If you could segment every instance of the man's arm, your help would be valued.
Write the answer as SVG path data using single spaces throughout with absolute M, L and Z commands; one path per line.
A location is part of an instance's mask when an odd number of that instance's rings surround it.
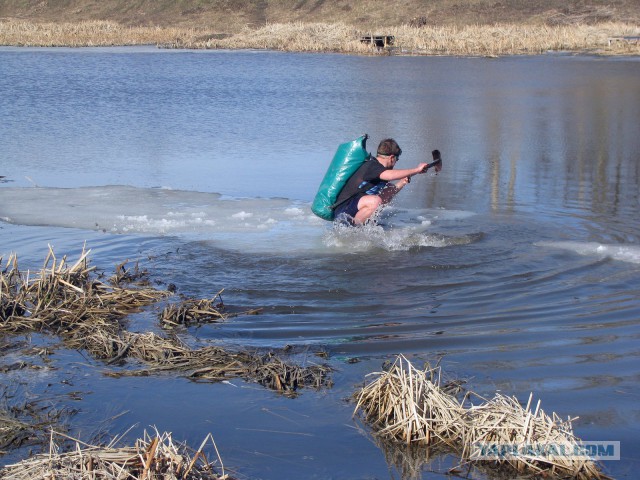
M 418 166 L 412 169 L 390 169 L 386 170 L 380 174 L 380 179 L 387 181 L 399 180 L 408 177 L 418 174 L 425 173 L 427 169 L 428 165 L 427 163 L 420 163 Z
M 388 183 L 379 195 L 381 197 L 383 204 L 389 203 L 400 190 L 410 182 L 410 175 L 401 179 L 394 184 L 392 183 Z

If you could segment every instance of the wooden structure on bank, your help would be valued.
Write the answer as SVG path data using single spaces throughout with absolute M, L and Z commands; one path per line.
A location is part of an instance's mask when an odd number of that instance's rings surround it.
M 362 36 L 360 40 L 362 43 L 369 44 L 378 48 L 383 48 L 393 46 L 395 41 L 395 37 L 391 35 L 375 35 L 371 34 L 373 35 L 368 35 Z

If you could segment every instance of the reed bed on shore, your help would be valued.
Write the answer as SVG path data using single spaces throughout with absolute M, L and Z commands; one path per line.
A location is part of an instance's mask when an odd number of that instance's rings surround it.
M 181 46 L 189 48 L 226 49 L 262 49 L 297 52 L 328 52 L 366 54 L 372 53 L 371 47 L 359 41 L 363 33 L 354 27 L 342 24 L 306 23 L 297 22 L 285 24 L 268 24 L 261 28 L 255 29 L 246 29 L 239 33 L 228 38 L 212 39 L 202 42 L 197 40 L 190 44 Z
M 194 379 L 216 381 L 239 377 L 256 382 L 290 396 L 296 395 L 298 389 L 308 385 L 317 388 L 330 385 L 329 368 L 322 365 L 301 366 L 288 364 L 271 352 L 259 353 L 246 351 L 232 352 L 216 347 L 190 348 L 175 335 L 164 337 L 151 333 L 131 333 L 124 328 L 127 314 L 136 312 L 169 296 L 170 292 L 147 287 L 132 287 L 123 283 L 140 279 L 141 275 L 137 265 L 134 270 L 126 270 L 122 263 L 108 285 L 90 275 L 94 269 L 88 265 L 88 251 L 84 250 L 74 265 L 69 265 L 65 257 L 58 260 L 51 247 L 39 275 L 24 275 L 19 271 L 17 257 L 12 254 L 0 276 L 0 334 L 22 334 L 32 332 L 43 332 L 61 337 L 68 348 L 87 351 L 95 358 L 112 365 L 131 361 L 144 364 L 143 370 L 115 373 L 114 376 L 147 374 L 152 372 L 173 371 Z M 184 299 L 181 303 L 165 308 L 159 316 L 161 324 L 171 326 L 208 323 L 227 319 L 222 303 L 214 304 L 220 293 L 211 299 Z
M 192 480 L 222 480 L 231 478 L 225 472 L 223 464 L 212 436 L 208 435 L 197 450 L 190 449 L 186 444 L 174 442 L 171 433 L 154 431 L 151 435 L 145 431 L 143 437 L 136 440 L 133 446 L 118 446 L 122 438 L 117 438 L 105 446 L 91 445 L 59 433 L 51 432 L 49 453 L 39 454 L 15 464 L 7 465 L 0 471 L 0 478 L 7 480 L 50 480 L 54 479 L 133 480 L 171 479 Z M 67 443 L 72 442 L 73 447 L 62 451 L 59 444 L 61 440 Z
M 584 23 L 468 25 L 459 27 L 453 26 L 423 25 L 419 26 L 404 25 L 388 27 L 381 31 L 372 31 L 363 26 L 353 26 L 342 23 L 304 23 L 300 22 L 267 24 L 259 28 L 247 28 L 235 34 L 213 32 L 204 28 L 145 27 L 126 27 L 113 22 L 99 21 L 77 23 L 39 24 L 9 19 L 0 22 L 0 45 L 39 46 L 99 46 L 152 44 L 169 48 L 206 49 L 264 49 L 297 52 L 335 52 L 348 54 L 377 55 L 399 54 L 410 55 L 494 56 L 544 53 L 550 51 L 585 52 L 606 55 L 640 55 L 640 42 L 622 39 L 640 35 L 640 25 L 618 22 Z M 366 35 L 387 35 L 395 37 L 392 47 L 376 48 L 360 40 Z
M 491 56 L 545 53 L 551 51 L 590 52 L 604 54 L 640 54 L 640 44 L 636 42 L 609 42 L 609 38 L 626 36 L 639 35 L 639 26 L 617 23 L 608 23 L 593 25 L 471 25 L 462 27 L 448 26 L 430 26 L 414 27 L 407 25 L 386 28 L 384 32 L 362 30 L 342 24 L 269 24 L 257 30 L 247 30 L 229 38 L 209 40 L 205 42 L 196 41 L 186 47 L 191 48 L 248 48 L 311 52 L 318 51 L 364 54 L 398 54 L 472 56 Z M 393 45 L 388 48 L 376 48 L 359 40 L 368 35 L 386 35 L 394 37 Z
M 9 19 L 0 22 L 0 45 L 43 47 L 58 47 L 62 46 L 71 47 L 144 45 L 153 45 L 191 41 L 191 37 L 197 37 L 204 33 L 198 29 L 163 27 L 130 27 L 109 21 L 86 21 L 75 23 L 35 23 L 21 20 Z
M 640 31 L 638 26 L 615 23 L 605 23 L 594 25 L 512 25 L 508 24 L 487 26 L 472 25 L 461 27 L 414 28 L 407 26 L 401 27 L 395 32 L 398 48 L 409 53 L 416 52 L 434 55 L 497 56 L 519 54 L 539 54 L 551 51 L 586 52 L 605 54 L 640 54 L 640 45 L 632 42 L 618 42 L 610 44 L 609 39 L 615 37 L 638 35 Z
M 376 436 L 405 444 L 447 449 L 461 458 L 461 466 L 488 465 L 495 469 L 519 475 L 536 475 L 546 478 L 572 478 L 581 480 L 608 479 L 595 462 L 586 456 L 564 455 L 557 453 L 579 451 L 580 440 L 574 436 L 570 419 L 562 422 L 555 413 L 550 417 L 540 407 L 540 401 L 532 411 L 532 399 L 523 407 L 516 399 L 499 395 L 478 405 L 466 405 L 471 397 L 481 398 L 468 391 L 461 400 L 447 390 L 447 385 L 441 385 L 441 370 L 427 365 L 424 370 L 416 369 L 404 356 L 399 356 L 388 370 L 374 374 L 376 378 L 353 395 L 357 401 L 354 414 L 361 410 L 365 421 L 372 427 Z M 491 457 L 481 451 L 481 445 L 537 445 L 555 447 L 546 452 L 541 449 L 533 454 L 517 454 Z

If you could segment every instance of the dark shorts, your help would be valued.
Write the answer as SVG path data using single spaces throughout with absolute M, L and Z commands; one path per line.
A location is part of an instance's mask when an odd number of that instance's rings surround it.
M 346 223 L 350 225 L 354 225 L 353 220 L 358 211 L 358 203 L 362 195 L 357 195 L 340 204 L 334 211 L 334 220 L 342 223 Z

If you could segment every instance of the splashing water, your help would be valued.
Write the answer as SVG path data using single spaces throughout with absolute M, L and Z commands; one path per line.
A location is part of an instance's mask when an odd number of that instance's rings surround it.
M 289 253 L 319 251 L 360 251 L 379 248 L 389 251 L 406 250 L 422 247 L 443 247 L 470 243 L 475 240 L 473 236 L 449 237 L 428 232 L 434 221 L 461 218 L 466 213 L 440 211 L 432 213 L 387 210 L 381 219 L 384 223 L 393 217 L 393 223 L 383 226 L 374 223 L 356 228 L 327 223 L 311 213 L 308 204 L 283 198 L 231 198 L 219 194 L 156 188 L 142 188 L 127 186 L 105 186 L 73 188 L 5 188 L 0 190 L 0 218 L 8 223 L 73 228 L 120 234 L 160 234 L 209 241 L 225 249 L 253 252 Z

